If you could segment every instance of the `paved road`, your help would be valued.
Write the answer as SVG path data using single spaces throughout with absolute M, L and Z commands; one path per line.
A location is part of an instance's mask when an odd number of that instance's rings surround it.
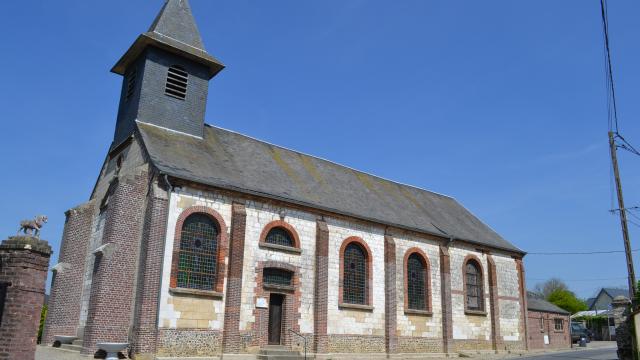
M 605 349 L 599 349 L 574 351 L 559 353 L 543 354 L 536 356 L 530 357 L 526 357 L 527 360 L 556 360 L 560 359 L 577 360 L 616 360 L 618 359 L 615 348 L 607 348 Z

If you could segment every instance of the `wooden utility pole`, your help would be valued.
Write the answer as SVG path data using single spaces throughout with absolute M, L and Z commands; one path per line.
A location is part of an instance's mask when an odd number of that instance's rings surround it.
M 624 202 L 621 182 L 619 174 L 619 170 L 617 158 L 617 147 L 615 143 L 615 135 L 613 131 L 609 131 L 609 138 L 610 150 L 616 186 L 620 218 L 623 236 L 626 258 L 628 273 L 629 290 L 630 300 L 634 299 L 636 291 L 636 282 L 631 248 L 626 214 L 626 210 Z

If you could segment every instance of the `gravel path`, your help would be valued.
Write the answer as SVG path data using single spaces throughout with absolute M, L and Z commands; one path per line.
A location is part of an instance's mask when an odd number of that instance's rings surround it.
M 43 346 L 38 346 L 36 351 L 35 360 L 86 360 L 91 358 L 89 357 L 82 356 L 77 352 L 59 349 Z

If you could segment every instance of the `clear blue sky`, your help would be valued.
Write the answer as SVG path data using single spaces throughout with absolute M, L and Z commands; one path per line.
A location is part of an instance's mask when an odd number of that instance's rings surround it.
M 506 238 L 529 252 L 623 249 L 618 220 L 608 213 L 611 203 L 602 40 L 598 0 L 531 1 L 329 0 L 322 1 L 190 0 L 208 50 L 229 66 L 212 81 L 206 122 L 389 178 L 453 196 Z M 0 91 L 0 160 L 2 197 L 0 201 L 0 234 L 14 235 L 19 220 L 43 213 L 51 218 L 43 233 L 58 252 L 65 210 L 87 200 L 113 135 L 121 78 L 108 71 L 140 32 L 147 30 L 163 1 L 24 0 L 4 2 L 0 16 L 2 80 Z M 633 143 L 640 146 L 640 102 L 636 101 L 640 87 L 640 2 L 619 0 L 610 2 L 610 26 L 622 132 Z M 532 255 L 526 257 L 528 286 L 553 275 L 565 279 L 580 296 L 591 296 L 599 286 L 626 285 L 623 254 L 603 256 L 543 257 Z M 640 158 L 627 153 L 620 155 L 628 206 L 640 205 Z M 633 243 L 640 249 L 640 228 L 631 225 Z

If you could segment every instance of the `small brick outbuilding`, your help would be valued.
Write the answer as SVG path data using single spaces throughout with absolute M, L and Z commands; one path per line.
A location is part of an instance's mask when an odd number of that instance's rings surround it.
M 570 313 L 532 293 L 528 293 L 527 299 L 528 317 L 528 333 L 530 349 L 548 349 L 569 348 L 571 344 L 570 331 Z

